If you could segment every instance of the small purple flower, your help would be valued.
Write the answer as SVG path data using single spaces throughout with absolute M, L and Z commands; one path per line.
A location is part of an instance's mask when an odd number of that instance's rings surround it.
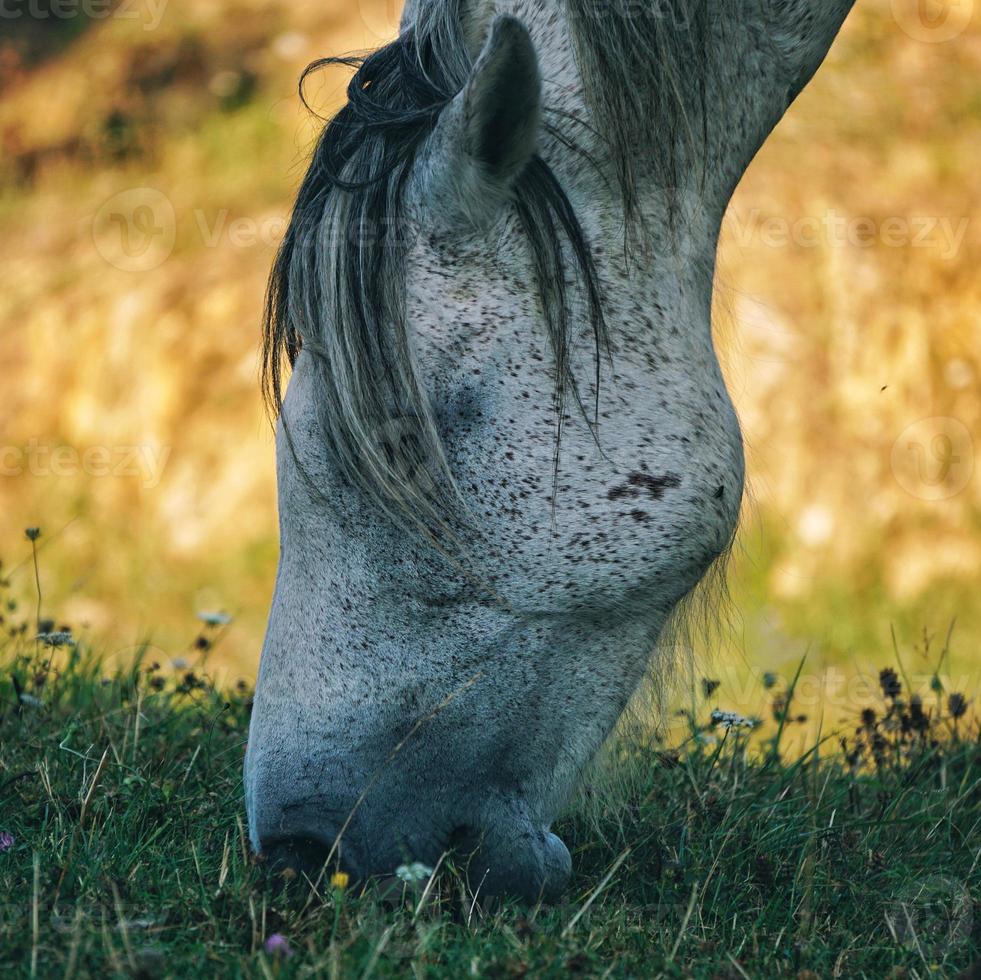
M 265 940 L 264 947 L 266 953 L 272 956 L 286 958 L 292 956 L 292 950 L 288 941 L 285 936 L 280 933 L 273 933 Z
M 4 852 L 11 849 L 15 843 L 15 838 L 11 833 L 4 831 L 0 831 L 0 852 Z

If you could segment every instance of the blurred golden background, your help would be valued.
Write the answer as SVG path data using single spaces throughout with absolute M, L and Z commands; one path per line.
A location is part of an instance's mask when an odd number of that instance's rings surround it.
M 112 656 L 149 639 L 159 658 L 184 658 L 202 610 L 223 610 L 235 617 L 212 661 L 237 676 L 251 677 L 257 660 L 277 557 L 273 445 L 257 387 L 259 313 L 267 271 L 316 129 L 294 94 L 299 71 L 315 57 L 376 45 L 394 30 L 398 10 L 380 0 L 300 4 L 263 0 L 6 0 L 0 30 L 0 336 L 0 552 L 13 592 L 30 601 L 34 579 L 24 527 L 38 525 L 44 609 Z M 893 660 L 893 632 L 906 668 L 921 679 L 932 673 L 951 622 L 957 623 L 942 670 L 952 688 L 978 690 L 977 646 L 981 637 L 981 484 L 974 460 L 981 429 L 981 224 L 981 17 L 970 0 L 860 0 L 825 66 L 755 161 L 731 207 L 720 258 L 717 329 L 724 366 L 746 433 L 751 491 L 730 572 L 735 616 L 709 669 L 724 681 L 728 706 L 750 709 L 763 671 L 791 674 L 805 652 L 813 701 L 840 715 L 862 700 L 853 683 Z M 338 102 L 347 79 L 336 72 L 312 90 L 325 112 Z

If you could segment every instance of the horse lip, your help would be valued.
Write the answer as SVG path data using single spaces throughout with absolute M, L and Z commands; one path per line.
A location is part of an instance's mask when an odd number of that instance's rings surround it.
M 501 825 L 481 832 L 469 827 L 458 833 L 457 848 L 464 853 L 470 852 L 466 865 L 473 892 L 493 896 L 511 894 L 530 902 L 542 901 L 553 902 L 563 893 L 571 874 L 571 856 L 564 842 L 549 830 L 520 823 L 516 825 Z

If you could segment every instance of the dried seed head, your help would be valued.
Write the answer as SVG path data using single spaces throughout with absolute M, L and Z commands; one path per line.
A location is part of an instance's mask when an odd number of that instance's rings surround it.
M 968 702 L 961 693 L 951 693 L 948 700 L 948 708 L 952 718 L 957 719 L 963 717 L 967 710 Z
M 894 669 L 890 668 L 885 668 L 880 673 L 879 680 L 883 693 L 887 698 L 894 699 L 900 695 L 902 688 L 898 677 Z
M 708 698 L 719 688 L 721 681 L 703 678 L 701 682 L 702 691 L 705 698 Z

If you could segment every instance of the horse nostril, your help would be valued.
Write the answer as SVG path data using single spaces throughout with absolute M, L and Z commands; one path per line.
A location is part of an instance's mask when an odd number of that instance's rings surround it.
M 312 880 L 316 880 L 327 863 L 329 858 L 333 863 L 338 857 L 337 850 L 331 856 L 331 846 L 320 841 L 309 837 L 297 837 L 278 839 L 263 843 L 262 852 L 266 857 L 271 871 L 275 874 L 290 870 L 299 875 L 304 874 Z
M 447 836 L 443 850 L 454 851 L 465 856 L 470 856 L 480 844 L 480 834 L 472 827 L 468 825 L 457 825 Z

